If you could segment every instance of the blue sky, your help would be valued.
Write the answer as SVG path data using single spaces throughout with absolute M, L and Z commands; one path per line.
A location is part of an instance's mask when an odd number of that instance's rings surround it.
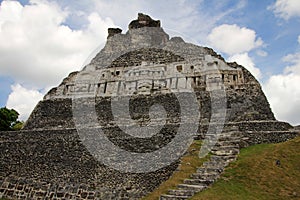
M 300 124 L 300 91 L 298 87 L 300 79 L 300 0 L 267 0 L 263 1 L 255 0 L 168 0 L 164 1 L 152 0 L 132 0 L 128 1 L 114 0 L 79 0 L 75 1 L 61 0 L 32 0 L 10 1 L 1 1 L 0 10 L 0 106 L 6 106 L 14 108 L 21 114 L 21 118 L 25 120 L 36 104 L 51 87 L 55 86 L 72 71 L 79 70 L 96 47 L 105 42 L 108 27 L 120 27 L 126 33 L 128 23 L 136 17 L 138 12 L 146 13 L 156 19 L 160 19 L 163 27 L 171 36 L 180 35 L 186 40 L 205 46 L 211 47 L 223 56 L 227 61 L 236 61 L 246 67 L 259 79 L 277 118 L 295 124 Z

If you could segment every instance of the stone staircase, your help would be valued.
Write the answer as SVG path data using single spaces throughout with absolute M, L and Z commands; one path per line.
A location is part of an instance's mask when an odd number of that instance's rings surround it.
M 203 163 L 203 165 L 198 168 L 196 172 L 191 175 L 189 179 L 185 179 L 182 184 L 177 185 L 177 188 L 168 190 L 167 194 L 160 195 L 160 200 L 182 200 L 191 198 L 195 193 L 200 192 L 204 190 L 216 181 L 224 170 L 227 165 L 232 161 L 236 160 L 240 148 L 239 144 L 241 140 L 240 135 L 235 126 L 230 128 L 226 128 L 220 135 L 216 144 L 211 151 L 211 155 L 209 160 Z M 206 135 L 206 137 L 215 137 L 215 135 Z

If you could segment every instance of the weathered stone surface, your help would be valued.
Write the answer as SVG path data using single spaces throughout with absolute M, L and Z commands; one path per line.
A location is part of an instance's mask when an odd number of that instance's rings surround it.
M 170 40 L 171 42 L 180 43 L 180 42 L 184 42 L 184 40 L 180 37 L 172 37 Z
M 72 99 L 55 99 L 51 100 L 40 101 L 31 114 L 29 118 L 26 122 L 24 127 L 23 130 L 42 129 L 53 129 L 70 128 L 74 128 L 75 126 L 73 121 L 72 108 Z
M 129 30 L 134 29 L 136 29 L 144 27 L 160 27 L 160 22 L 158 19 L 157 21 L 152 19 L 150 16 L 140 13 L 138 13 L 138 18 L 137 20 L 133 20 L 129 25 L 129 27 L 128 25 Z
M 0 180 L 0 194 L 8 198 L 18 199 L 22 196 L 26 199 L 35 199 L 38 197 L 63 199 L 68 195 L 70 198 L 83 199 L 89 196 L 93 199 L 123 199 L 122 196 L 128 196 L 129 199 L 138 199 L 149 192 L 153 190 L 162 182 L 166 180 L 177 167 L 178 162 L 154 172 L 146 173 L 123 173 L 109 168 L 96 161 L 83 146 L 75 129 L 69 129 L 67 130 L 54 130 L 7 132 L 0 132 L 0 175 L 2 182 Z
M 108 37 L 106 38 L 109 38 L 117 34 L 121 34 L 122 33 L 122 29 L 118 28 L 108 28 Z
M 300 131 L 300 125 L 296 126 L 294 126 L 295 130 L 296 130 Z
M 141 66 L 143 61 L 151 61 L 152 63 L 165 64 L 176 62 L 184 61 L 184 58 L 169 51 L 163 50 L 164 49 L 147 48 L 143 48 L 141 49 L 135 50 L 122 55 L 115 60 L 111 63 L 110 68 L 116 68 L 120 66 L 124 67 L 135 66 Z

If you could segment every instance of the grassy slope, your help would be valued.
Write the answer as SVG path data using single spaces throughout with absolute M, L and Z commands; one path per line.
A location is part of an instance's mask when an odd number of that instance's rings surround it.
M 226 170 L 221 179 L 220 179 L 210 188 L 203 192 L 197 194 L 192 199 L 196 200 L 213 199 L 219 200 L 228 199 L 283 199 L 300 199 L 300 137 L 284 143 L 255 145 L 242 150 L 237 161 L 231 164 Z M 281 164 L 280 166 L 276 166 L 276 160 L 280 160 Z

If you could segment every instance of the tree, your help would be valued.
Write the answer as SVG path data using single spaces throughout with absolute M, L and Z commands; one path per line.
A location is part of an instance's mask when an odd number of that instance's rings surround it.
M 6 131 L 19 130 L 22 128 L 23 124 L 24 123 L 17 120 L 19 115 L 19 113 L 13 109 L 7 109 L 5 106 L 4 108 L 0 108 L 0 131 Z

